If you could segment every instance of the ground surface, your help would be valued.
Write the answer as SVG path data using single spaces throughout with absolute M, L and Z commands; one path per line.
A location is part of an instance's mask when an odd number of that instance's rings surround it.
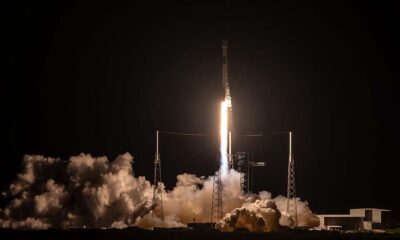
M 75 240 L 84 239 L 94 239 L 98 240 L 105 239 L 119 240 L 132 239 L 139 239 L 143 240 L 150 239 L 163 239 L 167 240 L 180 239 L 205 239 L 216 240 L 227 239 L 231 240 L 262 239 L 280 240 L 303 239 L 307 240 L 328 239 L 358 240 L 381 239 L 400 239 L 400 234 L 384 234 L 362 233 L 345 233 L 322 231 L 286 231 L 267 233 L 235 232 L 229 233 L 225 233 L 214 231 L 197 231 L 185 229 L 176 230 L 169 230 L 165 229 L 153 231 L 133 228 L 120 230 L 116 229 L 84 229 L 62 230 L 54 230 L 38 231 L 26 230 L 28 231 L 0 229 L 0 239 L 38 239 L 42 240 L 49 239 L 71 239 Z

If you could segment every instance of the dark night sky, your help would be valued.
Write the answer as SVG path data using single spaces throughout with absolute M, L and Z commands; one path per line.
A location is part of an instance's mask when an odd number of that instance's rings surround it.
M 154 133 L 155 129 L 211 133 L 209 137 L 198 138 L 162 136 L 161 153 L 164 180 L 170 188 L 174 185 L 176 174 L 186 172 L 209 176 L 216 168 L 218 108 L 221 92 L 221 38 L 229 38 L 229 70 L 233 100 L 235 133 L 248 133 L 295 130 L 295 150 L 298 196 L 309 201 L 312 209 L 320 213 L 346 212 L 353 207 L 391 208 L 399 219 L 400 213 L 398 192 L 399 130 L 399 45 L 400 40 L 398 19 L 400 8 L 394 1 L 367 1 L 352 4 L 333 1 L 332 5 L 321 5 L 321 1 L 294 4 L 289 2 L 272 3 L 261 5 L 232 1 L 227 4 L 173 4 L 141 6 L 134 1 L 116 1 L 105 4 L 76 1 L 31 2 L 25 4 L 19 2 L 3 8 L 4 21 L 2 30 L 3 74 L 1 88 L 2 117 L 1 136 L 3 144 L 1 158 L 1 182 L 4 189 L 19 171 L 23 154 L 38 154 L 65 158 L 83 152 L 97 156 L 106 155 L 111 159 L 128 150 L 135 156 L 134 173 L 152 179 L 152 164 L 154 153 Z M 269 190 L 275 195 L 286 193 L 287 135 L 268 135 L 263 138 L 251 139 L 236 138 L 235 150 L 252 151 L 256 160 L 266 160 L 269 167 L 255 170 L 254 191 Z

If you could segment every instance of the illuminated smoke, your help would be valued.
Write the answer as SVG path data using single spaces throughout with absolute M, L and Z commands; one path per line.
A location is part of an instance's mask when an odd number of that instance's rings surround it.
M 280 213 L 276 206 L 275 202 L 271 199 L 263 198 L 265 199 L 258 199 L 253 202 L 247 202 L 242 205 L 242 207 L 233 210 L 225 215 L 223 219 L 216 224 L 216 228 L 222 231 L 232 231 L 236 230 L 240 228 L 245 228 L 251 231 L 257 231 L 268 232 L 278 230 L 280 226 L 279 223 Z
M 199 177 L 186 173 L 178 175 L 176 186 L 168 192 L 161 183 L 164 209 L 164 222 L 154 211 L 151 203 L 152 195 L 152 185 L 142 176 L 134 177 L 132 168 L 133 158 L 129 153 L 124 153 L 111 162 L 105 157 L 96 157 L 86 154 L 70 157 L 68 161 L 40 156 L 24 156 L 22 172 L 18 174 L 16 179 L 3 194 L 8 202 L 0 212 L 0 228 L 37 229 L 80 227 L 109 227 L 122 228 L 130 226 L 136 226 L 149 229 L 156 227 L 185 227 L 188 222 L 210 222 L 213 185 L 213 177 Z M 266 192 L 244 195 L 240 191 L 240 174 L 234 170 L 229 170 L 222 178 L 224 184 L 223 193 L 223 211 L 225 215 L 222 221 L 217 224 L 221 231 L 230 231 L 242 227 L 257 231 L 269 231 L 277 229 L 280 225 L 292 226 L 293 221 L 285 212 L 287 199 L 281 195 L 273 199 L 270 193 Z M 309 209 L 306 202 L 302 202 L 298 198 L 297 205 L 299 226 L 313 226 L 318 225 L 318 219 Z
M 319 226 L 319 218 L 315 215 L 312 212 L 308 206 L 308 202 L 306 201 L 302 201 L 301 202 L 299 198 L 296 199 L 297 207 L 297 216 L 298 226 L 302 227 L 309 226 Z M 287 198 L 283 196 L 277 196 L 274 200 L 278 208 L 281 212 L 282 215 L 280 219 L 280 224 L 283 225 L 290 226 L 293 224 L 293 220 L 291 218 L 289 213 L 287 213 Z
M 66 162 L 57 159 L 40 156 L 24 156 L 22 173 L 18 175 L 16 180 L 10 185 L 9 190 L 2 194 L 10 201 L 0 213 L 0 226 L 5 227 L 28 228 L 42 228 L 53 227 L 62 228 L 87 226 L 94 227 L 110 226 L 115 222 L 123 222 L 129 225 L 135 222 L 136 218 L 149 212 L 151 205 L 148 200 L 152 197 L 151 184 L 142 177 L 134 178 L 132 167 L 133 158 L 128 152 L 119 156 L 112 163 L 105 157 L 93 157 L 87 153 L 72 157 Z
M 220 127 L 220 161 L 221 175 L 224 176 L 228 173 L 228 157 L 227 153 L 228 147 L 228 106 L 226 101 L 222 101 L 224 102 L 221 102 L 221 106 Z

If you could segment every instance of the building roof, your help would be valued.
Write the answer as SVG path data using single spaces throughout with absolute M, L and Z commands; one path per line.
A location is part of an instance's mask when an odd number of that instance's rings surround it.
M 369 210 L 384 211 L 390 211 L 392 210 L 385 209 L 371 208 L 353 208 L 349 210 Z

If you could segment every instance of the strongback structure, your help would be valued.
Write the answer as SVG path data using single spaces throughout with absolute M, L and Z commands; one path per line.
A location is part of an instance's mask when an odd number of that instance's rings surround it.
M 254 171 L 253 167 L 263 167 L 265 166 L 265 162 L 254 162 L 249 152 L 236 152 L 234 155 L 234 164 L 236 168 L 235 168 L 240 174 L 240 185 L 242 194 L 246 194 L 252 191 L 251 187 L 250 182 L 254 180 L 252 176 Z
M 156 134 L 156 150 L 154 164 L 154 174 L 153 189 L 153 193 L 152 206 L 155 208 L 154 211 L 158 212 L 159 218 L 160 216 L 162 220 L 164 220 L 163 215 L 162 191 L 161 184 L 161 163 L 159 151 L 159 132 L 157 129 Z
M 250 157 L 248 152 L 236 152 L 235 155 L 236 169 L 240 174 L 240 185 L 242 193 L 245 194 L 249 192 L 250 188 L 250 176 L 249 172 L 250 162 Z
M 293 225 L 295 228 L 297 225 L 297 208 L 296 195 L 295 174 L 295 162 L 292 153 L 292 133 L 290 130 L 289 135 L 289 147 L 288 168 L 288 172 L 287 193 L 287 210 L 288 214 L 290 214 L 294 222 Z

